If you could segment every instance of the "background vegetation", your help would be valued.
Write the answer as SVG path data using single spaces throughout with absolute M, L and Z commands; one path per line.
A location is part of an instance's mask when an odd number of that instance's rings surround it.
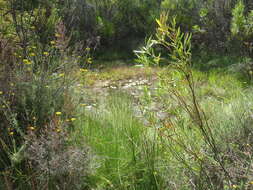
M 253 2 L 248 0 L 55 0 L 0 0 L 0 189 L 15 190 L 57 189 L 118 190 L 185 190 L 196 189 L 225 190 L 234 189 L 249 190 L 253 188 L 252 142 L 252 82 L 253 66 L 252 61 L 253 51 Z

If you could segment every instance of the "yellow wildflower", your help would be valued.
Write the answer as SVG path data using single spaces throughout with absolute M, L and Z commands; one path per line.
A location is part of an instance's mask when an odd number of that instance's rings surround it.
M 34 54 L 33 52 L 29 54 L 32 58 L 33 57 L 35 56 L 35 52 Z
M 87 62 L 90 64 L 92 63 L 92 58 L 88 58 Z
M 60 34 L 56 33 L 55 36 L 56 37 L 60 37 Z
M 253 185 L 253 181 L 250 181 L 249 184 Z
M 30 61 L 27 59 L 23 59 L 23 63 L 27 65 L 33 64 L 30 62 L 32 61 Z
M 3 91 L 0 91 L 0 95 L 4 94 L 3 93 Z
M 55 45 L 57 43 L 54 41 L 50 41 L 51 46 L 52 45 Z
M 57 115 L 61 115 L 63 113 L 59 112 L 54 113 Z
M 59 77 L 63 77 L 65 74 L 64 73 L 60 73 L 59 76 Z
M 14 132 L 11 131 L 9 134 L 10 136 L 14 135 Z
M 237 188 L 237 185 L 232 185 L 232 188 L 235 188 L 233 189 Z
M 35 29 L 35 26 L 33 26 L 29 27 L 33 30 Z
M 87 72 L 89 70 L 81 68 L 80 71 L 81 72 Z
M 43 52 L 43 55 L 48 56 L 49 54 L 49 52 Z
M 77 119 L 75 118 L 71 118 L 71 121 L 75 121 Z
M 56 132 L 59 132 L 57 133 L 61 132 L 61 129 L 57 128 L 59 129 L 56 129 Z
M 35 130 L 35 127 L 31 126 L 29 126 L 28 129 L 31 130 Z
M 81 106 L 86 106 L 86 104 L 82 103 Z

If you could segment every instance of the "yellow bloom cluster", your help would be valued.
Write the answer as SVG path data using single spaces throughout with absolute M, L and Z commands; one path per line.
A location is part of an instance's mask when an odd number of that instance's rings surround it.
M 66 122 L 75 121 L 76 121 L 76 118 L 72 117 L 74 118 L 66 119 Z
M 59 112 L 54 113 L 57 115 L 61 115 L 63 113 Z
M 56 131 L 56 132 L 60 133 L 58 132 L 61 132 L 61 129 L 57 128 Z
M 49 52 L 43 52 L 43 55 L 48 56 L 49 54 Z
M 13 136 L 14 134 L 14 132 L 12 128 L 8 128 L 8 132 L 10 136 Z
M 92 62 L 92 58 L 88 58 L 87 61 L 87 63 L 91 64 Z
M 80 71 L 81 72 L 87 72 L 89 70 L 81 68 Z
M 35 130 L 36 127 L 34 126 L 29 126 L 28 129 L 32 131 Z
M 30 55 L 32 57 L 36 56 L 36 54 L 32 52 L 28 55 Z
M 14 132 L 12 131 L 8 133 L 10 134 L 8 135 L 13 136 L 14 134 Z
M 27 59 L 23 59 L 23 63 L 27 65 L 29 65 L 33 63 Z

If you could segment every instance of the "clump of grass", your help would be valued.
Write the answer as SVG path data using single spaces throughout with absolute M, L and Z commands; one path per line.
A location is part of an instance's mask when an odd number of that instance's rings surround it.
M 145 127 L 137 120 L 133 114 L 131 99 L 128 97 L 120 93 L 121 94 L 112 94 L 108 99 L 105 105 L 98 109 L 95 113 L 91 114 L 86 113 L 79 122 L 77 130 L 73 134 L 73 139 L 80 143 L 81 143 L 85 137 L 87 143 L 92 149 L 97 156 L 98 160 L 100 166 L 95 174 L 95 177 L 97 182 L 95 186 L 99 189 L 159 189 L 162 185 L 162 181 L 158 174 L 157 169 L 161 163 L 158 161 L 160 148 L 155 140 L 157 136 L 153 129 Z

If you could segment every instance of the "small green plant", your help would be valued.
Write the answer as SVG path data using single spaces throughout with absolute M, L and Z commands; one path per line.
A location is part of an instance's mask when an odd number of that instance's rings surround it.
M 251 36 L 252 38 L 253 32 L 253 13 L 252 9 L 246 16 L 245 11 L 245 5 L 242 0 L 238 0 L 237 3 L 232 11 L 232 17 L 233 15 L 231 22 L 231 29 L 230 29 L 233 37 L 239 40 L 248 50 L 251 56 L 253 45 L 250 41 Z
M 191 34 L 185 34 L 177 27 L 176 20 L 172 19 L 168 25 L 168 15 L 163 13 L 158 21 L 158 27 L 155 38 L 150 40 L 146 47 L 142 48 L 142 51 L 136 53 L 140 61 L 150 59 L 146 56 L 156 57 L 153 52 L 154 46 L 160 46 L 166 49 L 171 59 L 168 63 L 167 71 L 160 77 L 160 88 L 167 91 L 172 105 L 175 105 L 176 107 L 168 109 L 169 114 L 173 114 L 175 117 L 170 119 L 163 126 L 160 133 L 162 137 L 168 140 L 169 152 L 179 163 L 185 167 L 188 172 L 187 176 L 190 180 L 194 180 L 193 185 L 198 189 L 223 189 L 227 186 L 232 188 L 234 184 L 238 184 L 239 176 L 235 176 L 230 170 L 231 164 L 227 158 L 225 158 L 222 146 L 218 142 L 215 136 L 217 126 L 213 125 L 212 120 L 208 120 L 206 112 L 200 107 L 200 100 L 197 94 L 197 84 L 194 78 L 191 59 Z M 237 187 L 243 189 L 244 185 L 237 185 Z M 211 172 L 217 170 L 215 174 Z M 241 181 L 242 184 L 246 183 Z
M 253 29 L 253 11 L 250 11 L 246 16 L 245 13 L 245 6 L 242 0 L 238 0 L 237 3 L 232 11 L 232 16 L 233 14 L 231 25 L 231 31 L 232 35 L 242 38 L 246 38 L 252 35 Z

